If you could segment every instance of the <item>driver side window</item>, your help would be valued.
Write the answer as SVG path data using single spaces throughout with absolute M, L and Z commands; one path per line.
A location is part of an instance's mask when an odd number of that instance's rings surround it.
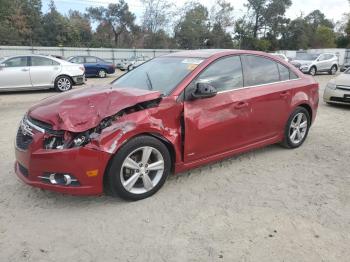
M 243 87 L 243 75 L 241 61 L 239 56 L 233 56 L 229 57 L 226 57 L 218 60 L 209 65 L 199 76 L 194 82 L 195 86 L 199 83 L 205 83 L 209 84 L 214 87 L 215 87 L 218 92 L 237 89 Z

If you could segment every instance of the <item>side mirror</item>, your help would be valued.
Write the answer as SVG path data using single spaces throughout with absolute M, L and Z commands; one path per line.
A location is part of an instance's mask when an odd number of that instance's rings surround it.
M 6 67 L 6 64 L 0 64 L 0 70 L 1 70 Z
M 192 93 L 192 97 L 195 99 L 211 98 L 212 97 L 216 96 L 217 92 L 217 89 L 213 86 L 207 83 L 197 83 L 196 90 Z

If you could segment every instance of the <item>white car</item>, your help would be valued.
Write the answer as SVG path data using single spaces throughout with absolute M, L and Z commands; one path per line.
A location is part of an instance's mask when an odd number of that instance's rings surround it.
M 23 55 L 21 56 L 17 56 L 0 59 L 0 91 L 30 90 L 39 89 L 47 89 L 54 88 L 58 91 L 62 92 L 70 90 L 72 86 L 84 84 L 85 80 L 84 72 L 85 72 L 84 66 L 75 64 L 56 58 L 47 56 L 35 55 Z
M 329 81 L 329 82 L 326 87 L 324 93 L 323 98 L 326 103 L 333 104 L 345 104 L 350 105 L 350 68 L 343 73 Z
M 151 58 L 144 56 L 140 56 L 136 57 L 132 57 L 126 60 L 127 59 L 124 59 L 120 62 L 118 63 L 116 67 L 119 69 L 123 71 L 127 70 L 130 71 L 135 68 L 149 60 Z
M 279 53 L 271 53 L 271 55 L 273 55 L 282 59 L 287 62 L 289 62 L 289 60 L 286 55 Z
M 331 75 L 335 75 L 339 68 L 338 59 L 338 58 L 335 54 L 329 53 L 317 54 L 301 53 L 297 53 L 296 59 L 290 62 L 301 71 L 305 73 L 309 74 L 313 76 L 317 74 L 319 72 L 326 72 L 330 74 Z

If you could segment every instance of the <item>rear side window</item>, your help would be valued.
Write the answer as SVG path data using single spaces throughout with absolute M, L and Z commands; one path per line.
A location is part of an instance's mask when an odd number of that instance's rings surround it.
M 86 57 L 85 59 L 86 63 L 96 63 L 97 61 L 98 60 L 94 57 Z
M 244 71 L 245 86 L 253 86 L 265 84 L 272 83 L 280 81 L 280 77 L 277 63 L 269 59 L 262 57 L 254 55 L 243 55 L 242 59 Z
M 5 67 L 26 67 L 27 65 L 27 57 L 17 57 L 9 59 L 3 63 L 7 66 Z
M 289 69 L 282 65 L 278 63 L 278 67 L 280 75 L 280 80 L 282 81 L 289 80 L 290 78 L 290 73 Z
M 243 87 L 243 76 L 242 69 L 241 60 L 239 56 L 231 56 L 233 57 L 228 57 L 217 60 L 219 61 L 214 62 L 207 67 L 200 75 L 195 81 L 195 84 L 199 83 L 208 83 L 216 88 L 219 92 L 222 91 L 231 90 Z
M 71 63 L 84 64 L 84 58 L 82 57 L 75 57 L 70 60 Z
M 54 66 L 59 65 L 59 63 L 53 60 L 47 58 L 41 57 L 31 57 L 31 66 Z
M 278 62 L 278 67 L 280 76 L 280 80 L 283 81 L 289 80 L 292 79 L 298 79 L 298 76 L 288 68 L 285 66 L 279 63 Z

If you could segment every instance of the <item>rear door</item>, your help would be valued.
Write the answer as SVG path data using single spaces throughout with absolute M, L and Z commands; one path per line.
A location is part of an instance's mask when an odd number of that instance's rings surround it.
M 28 89 L 32 87 L 29 71 L 28 56 L 22 56 L 18 57 L 11 58 L 3 62 L 3 66 L 0 67 L 0 89 L 11 89 L 15 88 L 22 89 Z
M 330 63 L 329 59 L 327 58 L 327 54 L 321 54 L 318 59 L 317 68 L 318 71 L 325 71 L 330 69 L 331 65 L 329 65 Z
M 85 61 L 84 66 L 86 71 L 85 72 L 86 74 L 91 76 L 93 75 L 97 75 L 98 72 L 97 59 L 96 57 L 87 56 L 86 58 L 85 56 Z
M 274 139 L 281 135 L 289 115 L 289 108 L 291 101 L 292 89 L 295 87 L 293 81 L 290 81 L 290 72 L 288 68 L 281 64 L 273 60 L 266 57 L 255 55 L 243 55 L 242 60 L 244 76 L 245 91 L 244 93 L 246 101 L 249 103 L 251 112 L 250 117 L 250 127 L 247 131 L 246 135 L 249 143 L 250 144 L 266 141 L 270 139 Z
M 248 143 L 246 133 L 250 128 L 250 122 L 251 110 L 250 106 L 246 101 L 246 95 L 243 86 L 243 76 L 240 56 L 229 56 L 218 60 L 209 65 L 185 90 L 184 114 L 185 124 L 185 129 L 184 158 L 185 162 L 190 162 L 227 151 L 234 148 L 238 148 Z M 195 90 L 198 83 L 207 83 L 214 87 L 218 90 L 218 94 L 211 98 L 192 100 L 191 95 Z
M 48 88 L 53 87 L 55 79 L 59 74 L 61 70 L 61 64 L 51 59 L 44 57 L 35 56 L 31 56 L 30 59 L 30 75 L 32 84 L 34 88 Z

